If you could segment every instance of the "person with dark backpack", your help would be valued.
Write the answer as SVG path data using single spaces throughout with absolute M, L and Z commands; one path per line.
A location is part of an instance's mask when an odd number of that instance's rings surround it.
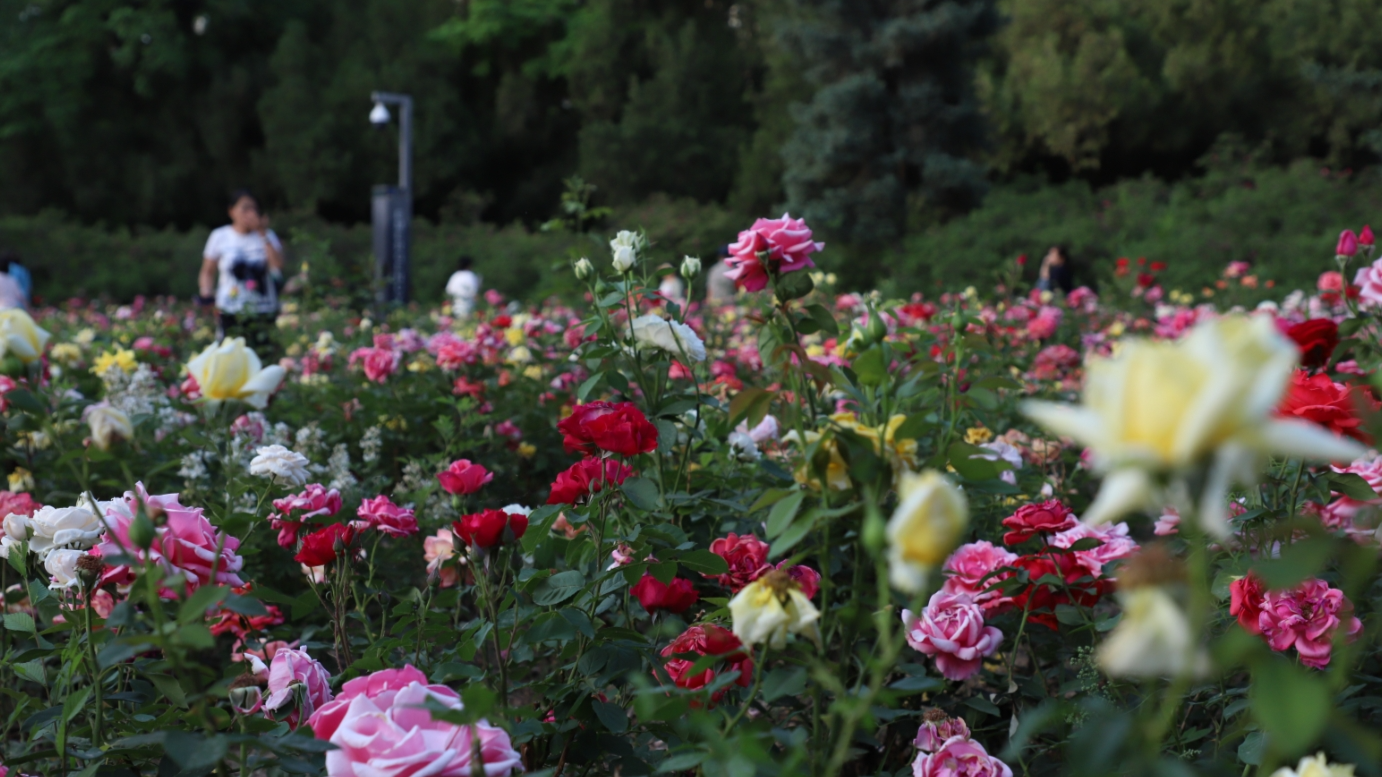
M 261 211 L 258 201 L 250 191 L 241 188 L 230 195 L 228 212 L 231 223 L 213 230 L 203 251 L 203 262 L 199 279 L 199 302 L 205 305 L 214 304 L 217 312 L 218 338 L 242 336 L 250 346 L 257 349 L 269 345 L 272 326 L 279 309 L 278 293 L 282 285 L 283 249 L 278 237 L 269 227 L 269 220 Z

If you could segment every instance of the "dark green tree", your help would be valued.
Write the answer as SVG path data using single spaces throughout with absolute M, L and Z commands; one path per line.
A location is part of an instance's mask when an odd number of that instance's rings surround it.
M 970 159 L 980 149 L 985 130 L 973 92 L 973 65 L 996 18 L 988 0 L 792 0 L 778 23 L 781 39 L 814 89 L 809 101 L 792 106 L 796 126 L 783 151 L 786 167 L 783 180 L 790 208 L 837 239 L 862 245 L 893 242 L 906 230 L 909 213 L 947 213 L 973 206 L 984 189 L 983 169 Z

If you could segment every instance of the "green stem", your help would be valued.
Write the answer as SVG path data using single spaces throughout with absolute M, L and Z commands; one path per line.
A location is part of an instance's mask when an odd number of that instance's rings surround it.
M 762 652 L 755 667 L 755 679 L 748 696 L 738 712 L 726 725 L 723 734 L 728 737 L 736 725 L 745 715 L 750 708 L 761 687 L 763 677 L 766 673 L 767 659 L 770 648 L 769 643 L 764 643 Z

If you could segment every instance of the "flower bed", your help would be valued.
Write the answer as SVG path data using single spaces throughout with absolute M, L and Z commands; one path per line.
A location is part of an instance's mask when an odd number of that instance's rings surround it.
M 9 490 L 3 493 L 5 762 L 14 774 L 643 775 L 960 775 L 1166 773 L 1346 774 L 1382 763 L 1382 686 L 1374 645 L 1382 460 L 1370 451 L 1379 407 L 1371 382 L 1379 355 L 1371 232 L 1344 237 L 1318 291 L 1242 312 L 1166 299 L 1152 268 L 1120 270 L 1117 288 L 1017 295 L 1007 289 L 902 299 L 832 292 L 811 259 L 822 248 L 802 221 L 759 220 L 732 245 L 731 276 L 746 290 L 732 305 L 664 298 L 651 284 L 654 254 L 639 234 L 619 233 L 609 262 L 576 262 L 586 299 L 524 307 L 492 293 L 472 320 L 410 308 L 374 321 L 315 296 L 283 313 L 274 358 L 232 338 L 217 344 L 197 312 L 167 301 L 0 312 L 5 374 L 0 381 Z M 1253 276 L 1233 265 L 1225 286 Z

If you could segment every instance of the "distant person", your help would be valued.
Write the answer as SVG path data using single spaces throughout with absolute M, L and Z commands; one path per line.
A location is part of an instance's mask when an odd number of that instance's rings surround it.
M 199 278 L 200 303 L 215 305 L 218 315 L 218 338 L 241 336 L 254 348 L 269 346 L 272 326 L 279 309 L 278 294 L 284 264 L 282 243 L 269 226 L 269 219 L 262 212 L 257 199 L 249 190 L 239 189 L 230 195 L 228 211 L 231 224 L 212 230 L 203 252 L 203 262 Z
M 666 300 L 676 302 L 683 302 L 685 294 L 685 285 L 679 275 L 672 273 L 668 273 L 662 277 L 658 289 L 659 295 Z
M 450 276 L 445 289 L 447 295 L 451 297 L 453 318 L 468 319 L 473 313 L 480 290 L 481 282 L 480 276 L 472 270 L 473 258 L 464 255 L 458 258 L 456 271 Z
M 711 267 L 707 274 L 707 302 L 714 304 L 723 304 L 733 300 L 736 292 L 734 280 L 725 276 L 731 269 L 726 260 L 729 255 L 728 245 L 719 247 L 717 263 Z
M 25 305 L 29 303 L 32 298 L 32 280 L 29 272 L 20 261 L 18 253 L 12 250 L 5 250 L 0 253 L 0 263 L 8 267 L 4 272 L 19 285 L 22 291 Z
M 1058 290 L 1068 294 L 1074 287 L 1074 273 L 1068 249 L 1061 245 L 1054 245 L 1049 249 L 1042 262 L 1036 287 L 1039 291 L 1053 291 Z
M 15 253 L 8 251 L 0 252 L 0 309 L 25 308 L 27 304 L 27 297 L 22 286 L 12 273 L 15 268 L 20 267 L 14 259 Z

